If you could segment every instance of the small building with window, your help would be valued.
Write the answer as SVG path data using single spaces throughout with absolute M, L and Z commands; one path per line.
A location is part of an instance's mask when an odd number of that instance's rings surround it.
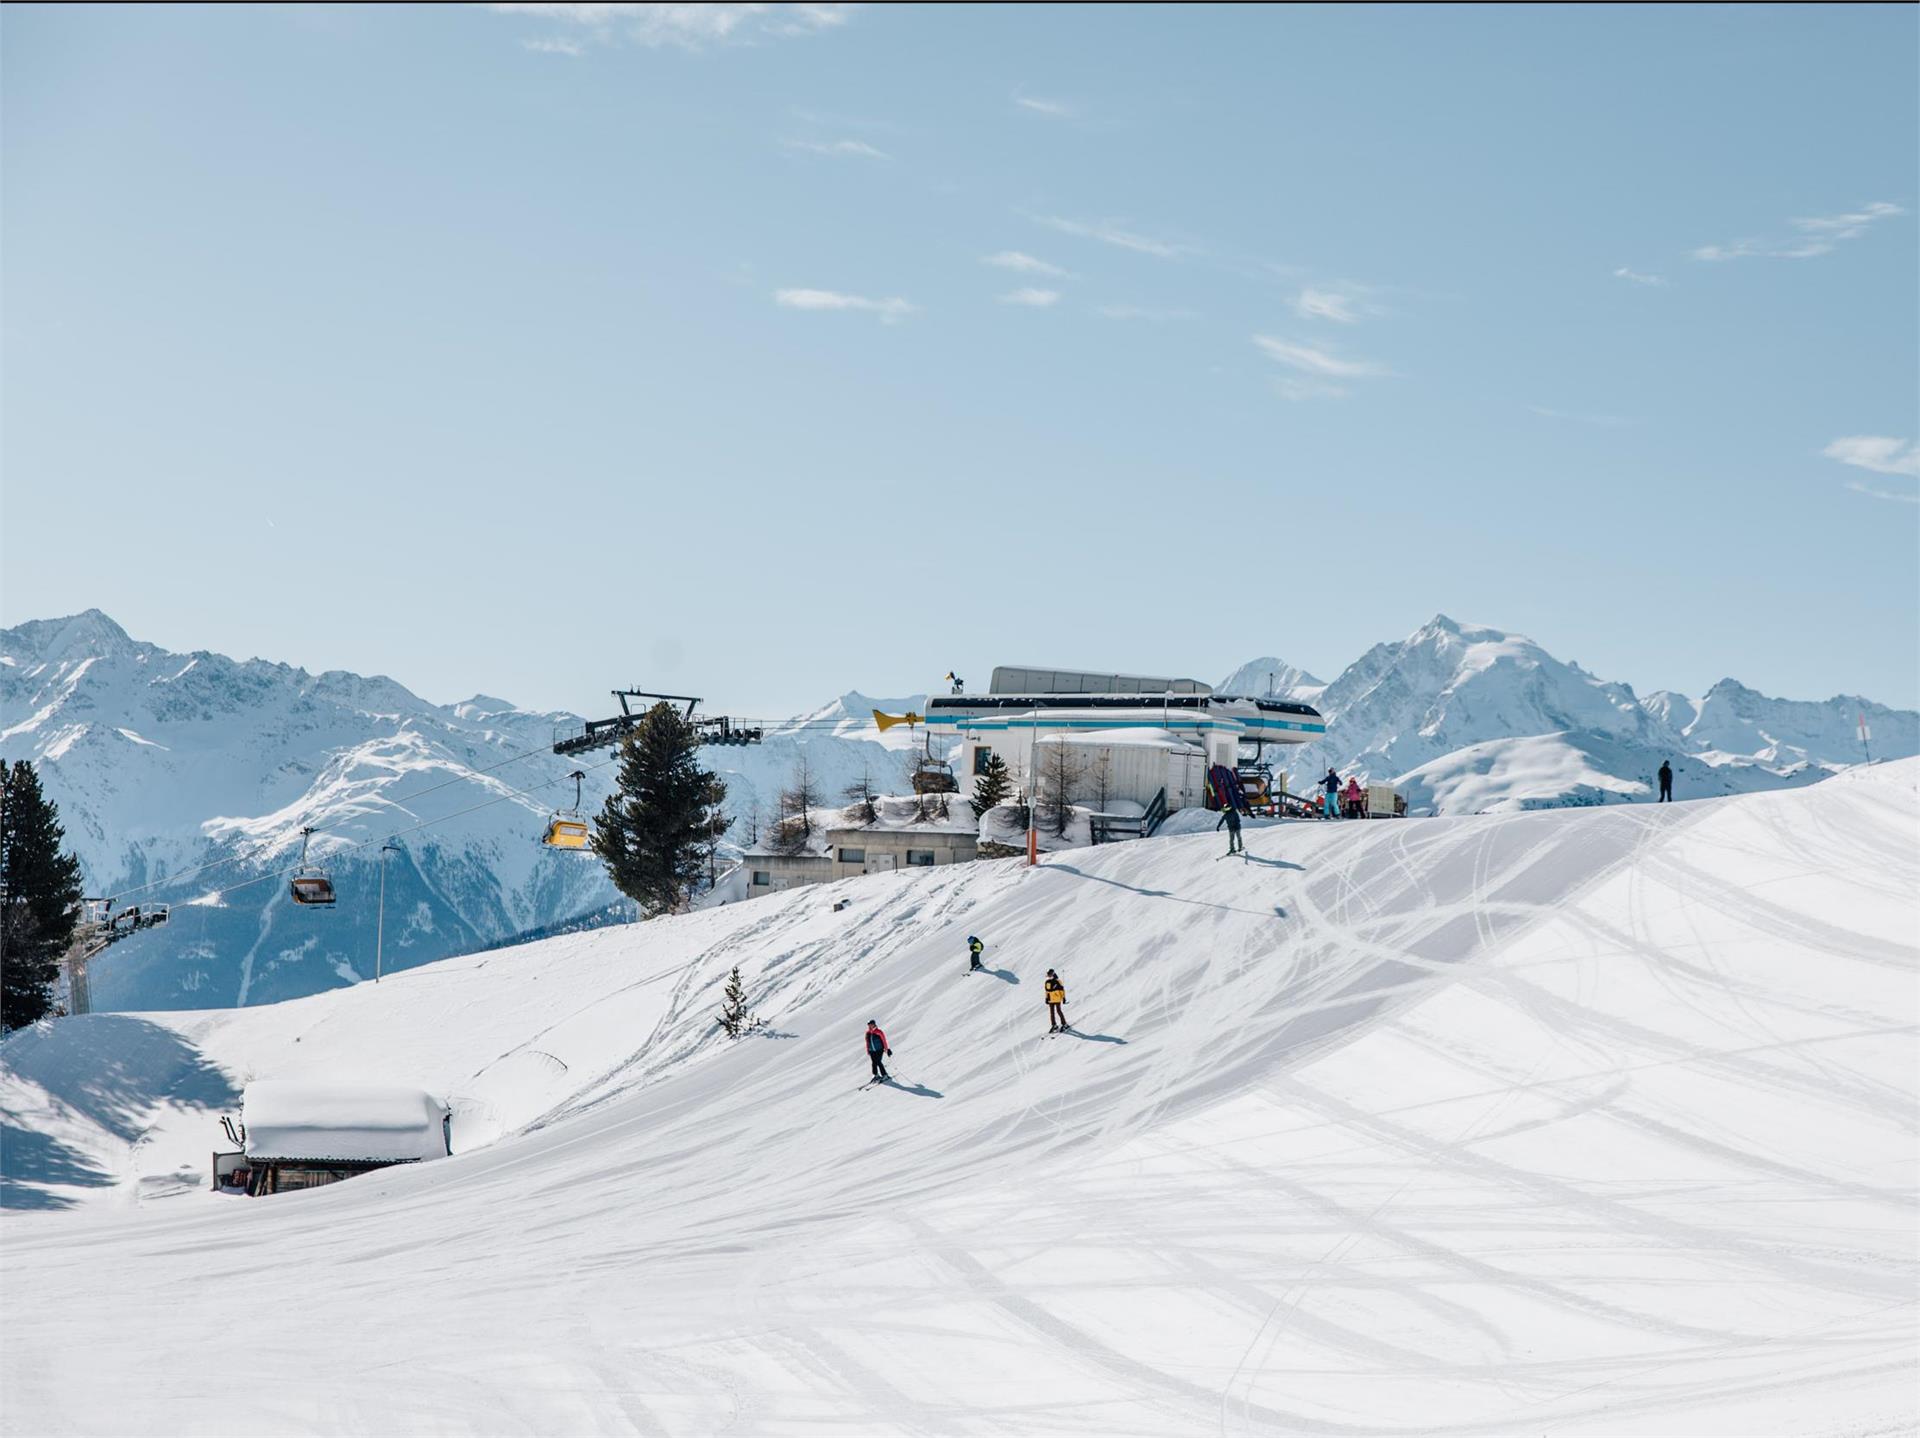
M 978 854 L 977 825 L 958 828 L 936 820 L 928 823 L 881 827 L 836 828 L 828 832 L 833 862 L 832 878 L 845 878 L 864 874 L 972 862 Z M 966 809 L 968 821 L 972 821 L 971 809 Z
M 970 862 L 978 857 L 978 822 L 965 799 L 957 795 L 875 796 L 871 823 L 855 806 L 812 813 L 808 838 L 788 846 L 766 841 L 747 850 L 742 857 L 748 879 L 749 898 L 802 885 L 865 875 Z
M 228 1130 L 241 1145 L 240 1152 L 214 1154 L 214 1188 L 258 1196 L 326 1185 L 372 1170 L 447 1157 L 450 1152 L 450 1114 L 446 1105 L 422 1090 L 404 1086 L 265 1080 L 248 1084 L 243 1095 L 241 1124 Z

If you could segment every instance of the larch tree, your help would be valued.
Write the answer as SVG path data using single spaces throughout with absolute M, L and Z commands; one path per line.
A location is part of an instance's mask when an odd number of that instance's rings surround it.
M 796 753 L 793 769 L 788 784 L 778 795 L 778 819 L 770 845 L 777 850 L 790 853 L 799 852 L 812 836 L 812 812 L 821 805 L 820 787 L 805 749 L 800 747 Z
M 1034 746 L 1039 753 L 1035 761 L 1036 779 L 1035 796 L 1039 827 L 1056 837 L 1064 837 L 1070 824 L 1073 810 L 1073 791 L 1081 778 L 1081 764 L 1066 743 L 1050 743 Z

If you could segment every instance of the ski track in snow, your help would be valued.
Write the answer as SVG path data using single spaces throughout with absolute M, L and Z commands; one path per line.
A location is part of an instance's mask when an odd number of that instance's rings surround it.
M 1222 864 L 1212 835 L 852 881 L 662 922 L 452 960 L 332 994 L 249 1010 L 72 1020 L 14 1036 L 0 1052 L 0 1097 L 22 1146 L 3 1228 L 9 1293 L 55 1294 L 0 1352 L 0 1433 L 188 1432 L 238 1383 L 253 1427 L 272 1433 L 1574 1434 L 1912 1431 L 1920 1318 L 1915 1072 L 1920 760 L 1848 775 L 1811 789 L 1720 801 L 1383 824 L 1248 826 L 1249 860 Z M 177 1192 L 215 1142 L 224 1084 L 313 1074 L 426 1083 L 454 1096 L 456 1158 L 267 1201 Z M 737 963 L 773 1033 L 726 1043 L 710 1033 L 718 986 Z M 858 1094 L 865 1018 L 889 1030 L 895 1082 Z M 1046 1041 L 1039 976 L 1059 967 L 1078 1032 Z M 988 974 L 965 973 L 967 932 L 986 938 Z M 105 1082 L 106 1036 L 129 1055 Z

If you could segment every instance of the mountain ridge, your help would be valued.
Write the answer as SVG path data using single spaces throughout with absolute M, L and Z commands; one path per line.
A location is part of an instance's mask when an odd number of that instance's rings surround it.
M 0 630 L 0 756 L 36 759 L 83 866 L 89 893 L 175 903 L 173 923 L 109 952 L 93 969 L 96 1007 L 157 1009 L 293 997 L 371 975 L 382 843 L 399 835 L 387 873 L 386 966 L 398 969 L 535 932 L 614 921 L 628 912 L 590 856 L 551 854 L 537 842 L 548 814 L 573 800 L 570 772 L 583 768 L 582 809 L 597 810 L 613 777 L 608 755 L 552 756 L 552 731 L 575 716 L 531 710 L 482 690 L 452 705 L 434 705 L 391 677 L 168 649 L 135 638 L 97 608 Z M 1672 758 L 1683 798 L 1811 783 L 1851 761 L 1848 706 L 1859 705 L 1874 726 L 1876 758 L 1920 752 L 1920 716 L 1856 700 L 1777 701 L 1725 679 L 1704 696 L 1648 695 L 1556 659 L 1534 640 L 1439 614 L 1401 640 L 1375 645 L 1329 683 L 1272 657 L 1255 659 L 1235 674 L 1323 709 L 1330 733 L 1315 744 L 1268 753 L 1298 791 L 1329 768 L 1398 783 L 1416 811 L 1449 813 L 1649 799 L 1660 759 Z M 726 780 L 737 840 L 756 830 L 804 752 L 827 803 L 861 777 L 896 793 L 924 738 L 918 730 L 875 731 L 870 711 L 923 710 L 925 695 L 880 698 L 852 689 L 814 710 L 766 726 L 761 744 L 706 748 L 704 760 Z M 313 854 L 331 865 L 342 903 L 317 915 L 284 903 L 279 873 L 296 857 L 302 827 L 314 826 Z

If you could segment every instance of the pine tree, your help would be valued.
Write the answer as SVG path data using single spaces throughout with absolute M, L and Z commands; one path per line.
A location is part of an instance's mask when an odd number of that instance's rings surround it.
M 981 767 L 981 772 L 976 780 L 973 797 L 970 803 L 976 818 L 982 817 L 989 810 L 1004 802 L 1010 795 L 1013 787 L 1008 766 L 999 755 L 989 751 Z
M 49 1011 L 60 960 L 78 922 L 82 890 L 78 859 L 60 850 L 64 835 L 55 806 L 46 800 L 32 764 L 22 759 L 8 769 L 0 764 L 0 1032 L 35 1022 Z
M 730 1037 L 737 1038 L 758 1026 L 759 1020 L 749 1015 L 747 1009 L 747 996 L 738 966 L 731 970 L 729 979 L 723 994 L 723 1004 L 718 1020 L 723 1031 Z
M 603 860 L 616 887 L 637 903 L 647 918 L 680 908 L 705 868 L 710 844 L 725 831 L 728 821 L 719 809 L 726 792 L 724 782 L 698 764 L 699 737 L 696 728 L 664 701 L 652 707 L 622 743 L 618 781 L 596 821 L 591 847 Z

